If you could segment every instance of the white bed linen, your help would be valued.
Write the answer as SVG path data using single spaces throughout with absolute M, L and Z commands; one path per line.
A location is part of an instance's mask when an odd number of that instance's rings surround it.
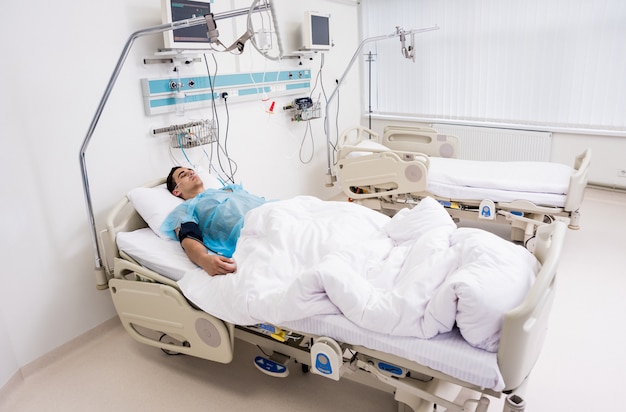
M 341 313 L 358 326 L 374 331 L 399 336 L 410 336 L 427 339 L 451 330 L 456 324 L 467 341 L 474 346 L 491 351 L 497 351 L 503 314 L 522 303 L 539 269 L 537 261 L 526 249 L 480 229 L 458 228 L 443 207 L 430 197 L 411 209 L 407 209 L 391 218 L 362 206 L 347 202 L 326 202 L 311 197 L 301 196 L 292 199 L 266 204 L 247 213 L 234 258 L 238 266 L 236 275 L 208 277 L 198 268 L 185 274 L 179 284 L 186 297 L 206 312 L 232 323 L 245 325 L 266 322 L 278 325 L 312 316 Z
M 124 252 L 134 259 L 141 265 L 175 281 L 182 279 L 185 273 L 198 267 L 191 262 L 181 247 L 179 242 L 174 240 L 161 238 L 155 232 L 149 228 L 144 228 L 130 232 L 121 232 L 117 234 L 116 241 L 119 250 Z
M 467 186 L 449 185 L 439 182 L 429 181 L 427 185 L 427 192 L 440 198 L 444 198 L 459 202 L 466 201 L 480 201 L 484 199 L 489 199 L 495 202 L 502 202 L 507 203 L 519 200 L 526 200 L 537 206 L 552 207 L 564 207 L 567 195 L 563 195 L 547 193 L 543 193 L 521 192 L 504 190 L 481 188 L 476 188 Z
M 539 206 L 564 207 L 571 176 L 576 172 L 573 168 L 559 163 L 524 161 L 503 162 L 493 161 L 478 161 L 453 158 L 429 157 L 430 163 L 428 174 L 427 191 L 435 196 L 447 198 L 451 200 L 478 200 L 489 199 L 495 202 L 511 202 L 517 200 L 527 200 Z M 356 146 L 370 149 L 388 151 L 392 150 L 381 144 L 370 141 L 362 141 Z M 369 152 L 349 152 L 348 157 L 363 156 Z
M 477 161 L 458 159 L 431 157 L 428 178 L 427 191 L 435 195 L 456 200 L 475 200 L 490 199 L 497 202 L 511 202 L 515 200 L 527 200 L 537 205 L 559 207 L 564 206 L 571 176 L 576 171 L 572 168 L 558 163 L 540 162 L 511 162 Z
M 498 391 L 504 388 L 504 382 L 498 368 L 496 354 L 473 347 L 467 343 L 456 328 L 451 331 L 426 340 L 412 337 L 401 337 L 372 332 L 359 327 L 340 315 L 322 315 L 285 323 L 279 326 L 305 333 L 331 337 L 339 341 L 362 346 L 411 360 L 459 379 L 483 387 Z M 196 267 L 190 262 L 177 241 L 160 239 L 149 227 L 132 232 L 119 232 L 117 238 L 118 247 L 146 267 L 174 280 L 180 280 L 186 271 Z
M 447 333 L 441 334 L 429 339 L 393 336 L 372 332 L 358 327 L 341 315 L 320 315 L 298 321 L 288 322 L 281 326 L 286 329 L 321 336 L 331 337 L 339 342 L 345 342 L 353 345 L 357 345 L 410 360 L 458 379 L 475 385 L 479 387 L 501 391 L 504 387 L 504 381 L 498 367 L 497 354 L 476 348 L 468 344 L 456 328 Z

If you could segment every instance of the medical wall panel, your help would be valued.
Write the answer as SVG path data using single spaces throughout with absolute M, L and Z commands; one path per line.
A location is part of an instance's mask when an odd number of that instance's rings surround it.
M 149 115 L 161 114 L 180 110 L 180 105 L 184 105 L 185 110 L 210 106 L 213 102 L 222 98 L 223 94 L 227 93 L 228 102 L 249 101 L 271 92 L 273 96 L 308 94 L 311 86 L 311 69 L 300 68 L 302 69 L 270 72 L 265 72 L 226 74 L 214 76 L 197 76 L 150 78 L 142 78 L 141 82 L 145 113 Z

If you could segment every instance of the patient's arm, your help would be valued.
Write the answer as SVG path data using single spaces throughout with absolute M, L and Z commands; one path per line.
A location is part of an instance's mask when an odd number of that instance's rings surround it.
M 207 253 L 207 249 L 202 241 L 203 237 L 198 225 L 194 222 L 185 222 L 176 230 L 176 234 L 181 240 L 181 245 L 192 262 L 199 266 L 207 272 L 211 276 L 231 273 L 236 270 L 236 265 L 232 259 Z
M 234 272 L 237 268 L 233 259 L 207 253 L 207 249 L 203 244 L 192 238 L 185 238 L 181 243 L 182 246 L 190 260 L 203 269 L 211 276 L 218 275 L 222 275 Z

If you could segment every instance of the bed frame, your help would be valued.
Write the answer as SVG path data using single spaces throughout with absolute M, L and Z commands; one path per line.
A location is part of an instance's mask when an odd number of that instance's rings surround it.
M 484 394 L 499 398 L 504 395 L 508 404 L 522 403 L 525 384 L 540 352 L 545 335 L 555 291 L 556 274 L 566 228 L 562 222 L 541 226 L 537 231 L 537 240 L 534 253 L 543 265 L 534 285 L 523 303 L 505 315 L 497 359 L 505 384 L 503 392 L 483 389 L 409 360 L 345 342 L 335 342 L 332 338 L 307 335 L 270 326 L 251 327 L 229 324 L 196 308 L 182 294 L 176 282 L 143 267 L 116 248 L 116 233 L 148 227 L 126 198 L 116 205 L 107 218 L 107 235 L 102 244 L 109 253 L 106 262 L 110 278 L 108 285 L 116 310 L 125 329 L 136 341 L 162 349 L 167 353 L 180 353 L 227 364 L 233 359 L 236 339 L 259 346 L 264 352 L 272 355 L 262 361 L 263 365 L 273 362 L 281 366 L 290 361 L 300 363 L 303 369 L 337 380 L 343 377 L 392 393 L 398 402 L 398 410 L 432 411 L 435 404 L 445 407 L 449 411 L 487 411 L 489 400 Z M 316 360 L 320 353 L 335 354 L 333 375 L 322 373 L 316 369 Z M 374 367 L 377 359 L 410 371 L 410 376 L 400 378 Z M 454 400 L 463 387 L 476 397 L 460 404 Z M 259 370 L 275 376 L 285 375 L 285 371 L 263 370 L 256 358 L 255 362 Z M 151 187 L 163 183 L 162 179 L 147 185 Z M 350 349 L 351 357 L 345 357 L 345 349 Z
M 336 170 L 337 180 L 343 191 L 351 200 L 389 215 L 395 214 L 399 209 L 414 206 L 422 197 L 429 196 L 441 201 L 454 219 L 481 219 L 481 204 L 486 199 L 454 199 L 438 196 L 427 191 L 429 157 L 443 157 L 456 158 L 459 152 L 459 140 L 455 136 L 439 134 L 435 129 L 424 127 L 410 127 L 390 126 L 385 128 L 382 138 L 375 132 L 360 125 L 343 132 L 338 141 L 339 152 Z M 493 202 L 493 221 L 511 224 L 511 240 L 525 242 L 533 237 L 532 231 L 537 224 L 556 219 L 565 221 L 570 229 L 579 229 L 580 215 L 579 209 L 582 202 L 587 181 L 592 150 L 588 149 L 575 158 L 574 165 L 575 172 L 570 179 L 564 207 L 550 207 L 538 205 L 526 200 L 518 200 L 511 202 Z M 379 143 L 391 150 L 364 148 L 356 144 L 367 140 Z M 357 151 L 361 156 L 348 156 Z

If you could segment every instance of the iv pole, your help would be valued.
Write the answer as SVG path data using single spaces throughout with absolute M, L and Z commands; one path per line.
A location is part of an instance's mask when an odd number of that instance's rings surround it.
M 438 26 L 435 26 L 426 28 L 413 30 L 406 32 L 398 27 L 396 27 L 396 31 L 390 34 L 372 37 L 363 40 L 357 49 L 344 72 L 335 87 L 332 93 L 326 103 L 324 125 L 327 143 L 327 176 L 326 187 L 332 187 L 337 178 L 332 173 L 331 146 L 329 134 L 329 111 L 331 103 L 337 94 L 339 88 L 343 82 L 347 74 L 355 62 L 363 47 L 367 44 L 371 42 L 388 39 L 398 36 L 403 36 L 431 31 L 440 29 Z
M 92 201 L 89 186 L 85 157 L 85 153 L 113 88 L 135 40 L 140 37 L 181 28 L 198 26 L 205 23 L 209 28 L 215 22 L 210 20 L 217 20 L 243 16 L 252 12 L 259 12 L 265 9 L 271 10 L 270 0 L 265 0 L 264 5 L 257 5 L 250 8 L 239 9 L 221 13 L 182 20 L 151 27 L 136 31 L 130 35 L 124 47 L 95 113 L 81 146 L 79 158 L 83 183 L 83 188 L 88 214 L 92 240 L 92 245 L 95 258 L 95 269 L 99 271 L 97 275 L 97 289 L 104 289 L 108 287 L 108 280 L 104 270 L 99 246 Z
M 371 51 L 367 54 L 368 70 L 368 127 L 371 131 L 372 126 L 371 125 L 372 115 L 371 117 L 372 109 L 372 63 L 374 60 L 374 56 Z

